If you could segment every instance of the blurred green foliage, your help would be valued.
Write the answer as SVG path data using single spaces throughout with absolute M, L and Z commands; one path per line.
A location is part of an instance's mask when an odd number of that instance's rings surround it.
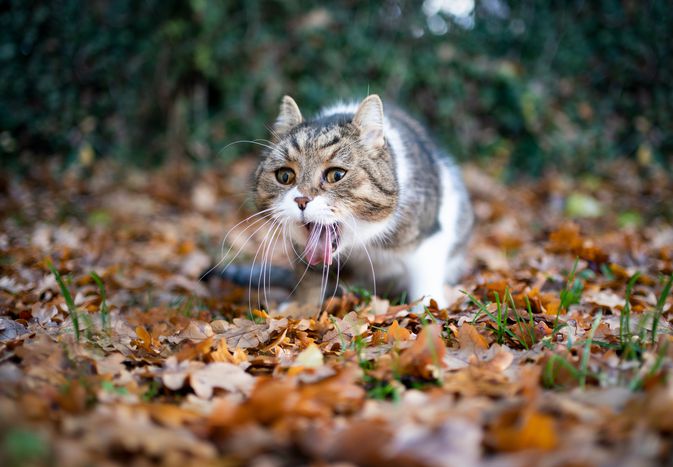
M 242 139 L 268 138 L 267 125 L 274 119 L 281 95 L 292 94 L 306 115 L 337 99 L 360 98 L 374 91 L 419 115 L 448 149 L 463 159 L 487 157 L 504 169 L 535 173 L 550 164 L 573 170 L 591 169 L 597 161 L 620 156 L 638 157 L 644 164 L 656 159 L 670 165 L 673 154 L 673 11 L 668 0 L 526 1 L 480 0 L 470 15 L 457 17 L 436 8 L 442 1 L 302 1 L 56 0 L 52 2 L 9 0 L 0 5 L 0 153 L 13 159 L 23 154 L 67 154 L 87 158 L 94 152 L 149 164 L 167 157 L 189 157 L 202 162 L 258 149 L 249 144 L 226 145 Z

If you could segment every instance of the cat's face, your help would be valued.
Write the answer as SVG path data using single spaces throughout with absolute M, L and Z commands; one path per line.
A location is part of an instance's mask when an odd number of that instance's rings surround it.
M 399 191 L 393 162 L 383 135 L 383 116 L 381 102 L 376 95 L 363 100 L 353 118 L 338 115 L 305 123 L 295 102 L 287 96 L 283 99 L 280 114 L 274 126 L 275 143 L 260 163 L 255 175 L 255 199 L 258 209 L 270 211 L 283 230 L 304 252 L 299 254 L 310 264 L 324 263 L 329 264 L 344 251 L 384 234 L 397 205 Z

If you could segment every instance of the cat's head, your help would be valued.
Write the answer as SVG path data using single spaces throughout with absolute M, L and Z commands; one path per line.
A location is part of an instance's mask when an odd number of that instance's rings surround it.
M 361 101 L 354 113 L 336 113 L 305 122 L 295 101 L 289 96 L 283 97 L 279 114 L 273 127 L 273 146 L 264 156 L 255 174 L 255 200 L 259 210 L 269 210 L 296 244 L 303 246 L 305 260 L 312 264 L 328 263 L 344 251 L 385 235 L 389 229 L 398 201 L 399 186 L 389 145 L 384 135 L 385 123 L 381 99 L 374 94 Z

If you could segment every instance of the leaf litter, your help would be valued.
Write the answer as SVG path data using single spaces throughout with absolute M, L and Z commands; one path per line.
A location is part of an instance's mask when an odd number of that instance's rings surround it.
M 251 263 L 264 233 L 236 225 L 251 213 L 240 190 L 240 176 L 254 168 L 254 158 L 244 158 L 226 167 L 203 169 L 170 165 L 151 173 L 118 167 L 108 160 L 88 169 L 73 167 L 64 172 L 47 163 L 21 177 L 2 175 L 0 206 L 0 459 L 1 465 L 304 465 L 364 465 L 467 466 L 662 465 L 671 461 L 673 424 L 673 299 L 671 295 L 673 267 L 673 186 L 662 172 L 621 161 L 604 167 L 591 189 L 568 176 L 551 172 L 541 179 L 505 186 L 486 170 L 470 165 L 465 171 L 479 221 L 470 249 L 470 273 L 447 291 L 451 299 L 447 310 L 433 304 L 422 312 L 394 297 L 373 297 L 363 290 L 345 290 L 319 307 L 284 302 L 283 290 L 267 289 L 268 309 L 256 307 L 257 293 L 220 280 L 200 281 L 200 274 L 219 258 Z M 578 216 L 577 200 L 600 199 L 600 211 Z M 638 212 L 644 222 L 626 226 L 621 220 L 627 212 Z M 288 265 L 280 247 L 271 256 L 275 264 Z M 237 236 L 221 246 L 224 233 L 235 227 Z

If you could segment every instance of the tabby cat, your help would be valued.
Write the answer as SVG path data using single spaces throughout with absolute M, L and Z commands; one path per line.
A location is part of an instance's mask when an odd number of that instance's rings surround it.
M 278 237 L 290 237 L 296 254 L 306 266 L 297 268 L 298 274 L 294 279 L 300 300 L 320 301 L 332 291 L 327 286 L 328 278 L 346 280 L 382 291 L 405 290 L 410 301 L 434 298 L 440 306 L 446 304 L 444 283 L 458 280 L 464 268 L 466 245 L 473 226 L 473 211 L 458 168 L 435 144 L 417 121 L 396 108 L 384 108 L 378 95 L 370 95 L 358 104 L 341 104 L 327 108 L 314 118 L 305 120 L 295 101 L 289 96 L 284 97 L 272 131 L 273 140 L 258 166 L 254 178 L 254 198 L 259 211 L 273 221 Z

